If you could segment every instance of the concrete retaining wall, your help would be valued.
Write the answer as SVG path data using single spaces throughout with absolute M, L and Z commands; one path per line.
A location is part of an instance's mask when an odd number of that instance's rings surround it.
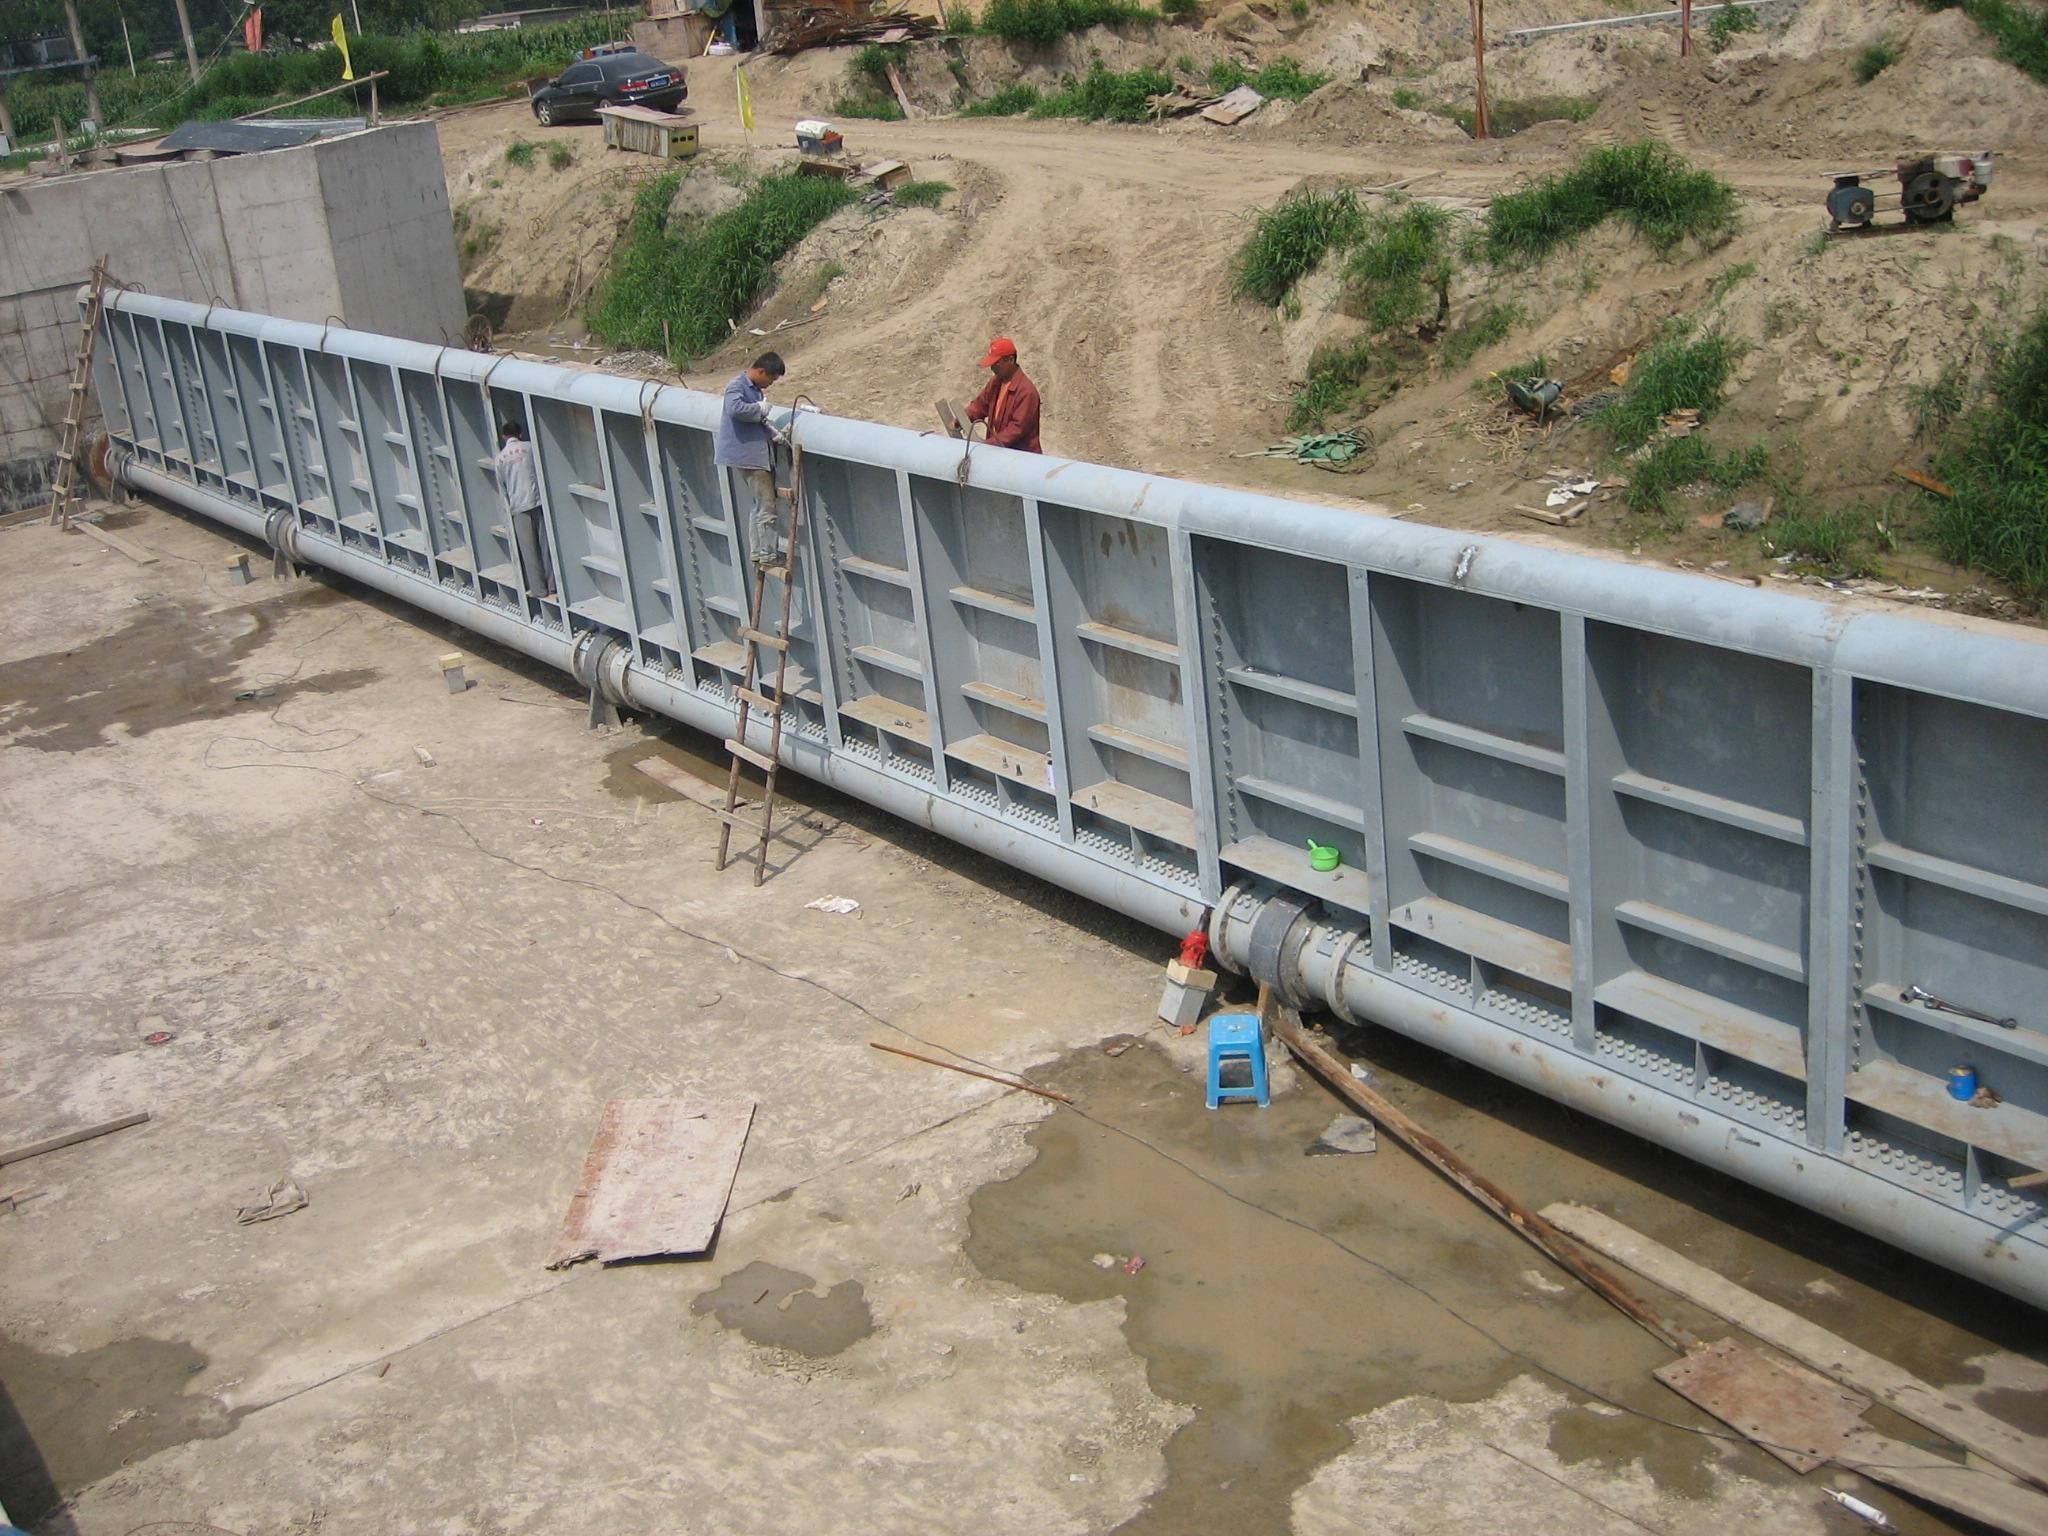
M 55 450 L 79 328 L 75 292 L 87 280 L 95 255 L 108 254 L 114 275 L 151 293 L 323 322 L 332 316 L 348 326 L 429 342 L 460 341 L 465 309 L 436 128 L 421 122 L 390 125 L 287 150 L 85 174 L 0 188 L 0 512 L 36 499 Z

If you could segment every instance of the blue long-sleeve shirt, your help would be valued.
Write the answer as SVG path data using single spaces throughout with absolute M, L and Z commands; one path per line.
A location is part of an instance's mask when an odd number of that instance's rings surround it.
M 722 415 L 715 440 L 714 461 L 716 465 L 758 469 L 773 468 L 772 442 L 765 396 L 743 370 L 730 381 L 724 390 Z

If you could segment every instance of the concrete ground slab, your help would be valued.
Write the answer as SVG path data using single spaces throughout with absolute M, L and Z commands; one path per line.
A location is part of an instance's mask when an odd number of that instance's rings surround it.
M 0 1500 L 39 1532 L 120 1536 L 159 1520 L 239 1532 L 509 1532 L 593 1525 L 614 1532 L 1569 1531 L 1633 1528 L 1821 1529 L 1820 1497 L 1651 1381 L 1666 1353 L 1391 1144 L 1369 1157 L 1304 1156 L 1343 1105 L 1298 1072 L 1276 1072 L 1273 1108 L 1202 1108 L 1199 1048 L 1152 1018 L 1170 941 L 803 782 L 775 879 L 713 873 L 713 817 L 630 768 L 651 753 L 707 771 L 709 743 L 659 722 L 591 733 L 566 681 L 370 595 L 309 580 L 228 584 L 230 539 L 176 514 L 140 507 L 121 531 L 160 554 L 148 568 L 39 525 L 0 533 L 14 598 L 0 612 L 0 927 L 6 1140 L 146 1107 L 150 1123 L 6 1169 L 0 1191 L 32 1194 L 0 1227 Z M 1529 1201 L 1590 1199 L 1936 1380 L 1969 1383 L 2019 1423 L 2045 1410 L 2048 1378 L 1997 1316 L 1965 1328 L 1940 1278 L 1614 1136 L 1395 1041 L 1346 1039 L 1371 1053 L 1378 1084 Z M 753 1100 L 758 1107 L 719 1241 L 704 1259 L 544 1269 L 602 1103 L 625 1095 Z M 1071 1092 L 1074 1110 L 869 1049 L 870 1039 L 969 1056 Z M 305 1210 L 246 1227 L 233 1213 L 281 1177 L 309 1192 Z M 436 661 L 460 648 L 475 686 L 450 696 Z M 1884 1495 L 1908 1530 L 1945 1527 Z M 806 906 L 828 894 L 862 903 L 844 916 Z

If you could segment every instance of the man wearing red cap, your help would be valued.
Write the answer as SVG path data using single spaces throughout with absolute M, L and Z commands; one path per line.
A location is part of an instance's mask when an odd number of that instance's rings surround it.
M 1037 388 L 1020 368 L 1015 343 L 1005 336 L 994 338 L 980 366 L 991 369 L 992 379 L 966 408 L 966 422 L 986 421 L 985 438 L 988 443 L 1035 453 L 1042 452 L 1039 432 L 1041 401 Z

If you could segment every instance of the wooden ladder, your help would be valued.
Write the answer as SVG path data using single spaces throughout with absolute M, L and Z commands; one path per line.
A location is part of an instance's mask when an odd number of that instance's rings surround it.
M 731 758 L 716 868 L 721 872 L 729 862 L 731 834 L 736 825 L 758 833 L 753 884 L 759 886 L 764 879 L 776 800 L 797 557 L 802 521 L 802 449 L 792 448 L 791 487 L 777 490 L 777 499 L 787 499 L 791 507 L 787 551 L 780 565 L 755 564 L 749 623 L 741 630 L 746 657 L 734 735 L 725 742 Z M 739 811 L 743 764 L 751 764 L 764 771 L 765 783 L 759 821 Z M 779 626 L 773 634 L 764 631 L 761 621 L 768 577 L 779 576 L 782 590 Z M 769 717 L 771 742 L 765 754 L 746 743 L 747 726 L 755 710 Z M 777 657 L 772 695 L 761 691 L 761 653 L 766 650 Z
M 74 363 L 54 476 L 48 523 L 68 529 L 78 498 L 80 439 L 90 385 L 90 372 L 103 306 L 103 294 L 107 278 L 107 256 L 103 255 L 92 268 L 89 297 L 82 323 L 80 340 Z

